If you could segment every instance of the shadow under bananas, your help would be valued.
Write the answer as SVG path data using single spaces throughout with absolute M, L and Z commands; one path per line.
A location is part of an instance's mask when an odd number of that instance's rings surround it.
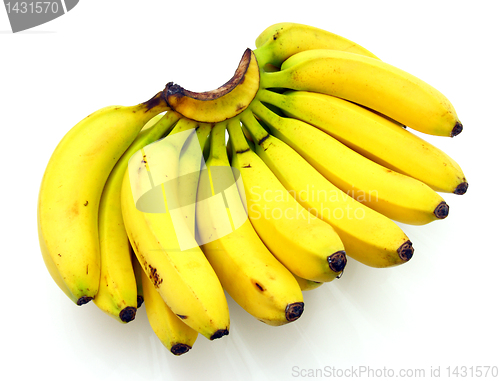
M 398 320 L 405 321 L 406 304 L 404 291 L 394 282 L 394 278 L 399 278 L 404 267 L 410 267 L 411 261 L 400 266 L 382 269 L 369 267 L 361 263 L 349 258 L 345 271 L 341 278 L 324 285 L 316 291 L 319 295 L 323 290 L 323 295 L 316 296 L 322 298 L 335 298 L 336 303 L 335 310 L 346 309 L 346 314 L 353 315 L 347 318 L 351 321 L 358 320 L 360 324 L 356 324 L 351 333 L 356 337 L 356 333 L 361 334 L 364 325 L 371 325 L 374 331 L 383 334 L 389 333 L 388 329 L 398 329 Z M 314 306 L 317 310 L 321 311 L 321 306 Z M 391 315 L 387 315 L 387 311 L 391 311 Z M 394 320 L 392 325 L 389 320 Z

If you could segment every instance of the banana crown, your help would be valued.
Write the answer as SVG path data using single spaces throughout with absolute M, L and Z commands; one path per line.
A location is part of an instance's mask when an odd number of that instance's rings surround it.
M 214 90 L 200 93 L 189 91 L 178 85 L 171 82 L 167 84 L 163 92 L 163 96 L 169 107 L 186 117 L 201 122 L 216 123 L 234 117 L 247 108 L 257 93 L 260 82 L 259 66 L 255 55 L 251 49 L 246 49 L 236 70 L 232 78 L 219 88 Z

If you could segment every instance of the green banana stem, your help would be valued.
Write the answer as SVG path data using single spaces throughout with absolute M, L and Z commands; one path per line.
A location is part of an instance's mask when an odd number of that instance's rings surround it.
M 249 132 L 255 142 L 259 144 L 263 141 L 269 137 L 269 133 L 265 130 L 256 118 L 254 114 L 249 110 L 247 110 L 241 114 L 241 120 L 244 125 Z
M 208 146 L 209 138 L 210 133 L 212 129 L 212 125 L 208 123 L 199 123 L 196 131 L 200 146 L 203 152 L 204 152 L 206 146 Z
M 169 111 L 164 115 L 160 118 L 153 126 L 146 130 L 143 130 L 140 135 L 132 144 L 127 152 L 123 156 L 124 160 L 128 160 L 135 152 L 143 148 L 144 146 L 170 134 L 179 120 L 179 116 L 173 112 Z
M 175 126 L 179 119 L 179 116 L 173 112 L 169 111 L 164 114 L 161 118 L 148 129 L 143 131 L 144 134 L 149 136 L 150 141 L 152 136 L 156 137 L 156 139 L 160 139 L 160 138 L 169 134 Z M 142 142 L 137 143 L 142 145 Z
M 283 108 L 286 103 L 286 96 L 282 95 L 282 94 L 271 91 L 265 89 L 261 89 L 259 92 L 259 100 L 264 103 L 268 103 L 274 106 L 279 108 Z M 255 103 L 259 103 L 257 102 L 252 102 Z
M 209 161 L 211 157 L 222 161 L 229 166 L 229 161 L 226 148 L 225 139 L 225 133 L 227 125 L 227 122 L 224 121 L 216 124 L 212 129 L 210 136 L 210 152 Z
M 251 149 L 247 141 L 241 128 L 240 121 L 239 119 L 233 118 L 228 121 L 228 130 L 231 141 L 231 145 L 233 156 L 238 153 L 242 153 L 251 150 Z
M 253 52 L 261 69 L 265 67 L 269 64 L 274 61 L 275 56 L 273 50 L 268 48 L 267 46 L 256 48 Z
M 261 89 L 278 88 L 291 88 L 290 84 L 288 80 L 288 70 L 281 70 L 277 71 L 260 71 L 260 84 Z
M 171 132 L 170 135 L 174 135 L 174 134 L 190 130 L 190 129 L 197 128 L 197 123 L 188 119 L 184 118 L 180 118 L 178 122 Z
M 265 123 L 271 126 L 280 126 L 280 120 L 284 118 L 277 114 L 267 107 L 260 101 L 257 101 L 252 103 L 251 111 L 260 119 Z M 276 95 L 279 97 L 282 95 L 265 90 L 265 92 L 270 94 L 271 96 Z M 266 95 L 264 93 L 264 98 Z

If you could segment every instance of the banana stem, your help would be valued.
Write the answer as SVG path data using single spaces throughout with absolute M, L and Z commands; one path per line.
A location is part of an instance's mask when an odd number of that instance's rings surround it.
M 236 154 L 245 152 L 250 150 L 250 147 L 247 141 L 241 128 L 240 120 L 235 118 L 229 120 L 228 125 L 228 129 L 229 135 L 231 139 L 231 144 L 233 155 Z
M 196 131 L 200 146 L 203 152 L 204 150 L 206 145 L 209 140 L 209 136 L 212 129 L 212 125 L 207 123 L 199 123 Z
M 227 154 L 225 139 L 225 134 L 227 123 L 226 121 L 215 124 L 210 134 L 210 152 L 209 161 L 211 157 L 212 158 L 223 161 L 225 163 L 229 166 L 229 162 Z
M 268 103 L 276 107 L 281 108 L 279 104 L 284 104 L 286 99 L 284 95 L 271 91 L 265 89 L 261 89 L 259 92 L 259 99 L 261 102 Z
M 267 107 L 260 101 L 252 102 L 252 111 L 256 116 L 262 120 L 267 124 L 273 126 L 280 126 L 280 120 L 284 118 L 277 114 Z M 281 95 L 265 90 L 266 93 L 270 93 L 272 95 L 276 95 L 280 96 Z
M 184 118 L 180 118 L 180 119 L 174 128 L 171 132 L 171 135 L 181 132 L 188 131 L 188 130 L 197 128 L 197 123 L 191 120 Z
M 153 130 L 160 131 L 162 131 L 162 136 L 168 135 L 172 130 L 175 126 L 179 119 L 179 115 L 174 112 L 170 111 L 166 111 L 168 112 L 160 118 L 150 129 L 151 133 L 153 133 Z M 161 137 L 159 135 L 158 139 Z
M 272 51 L 265 47 L 259 47 L 253 51 L 260 68 L 264 68 L 264 66 L 272 62 L 274 57 L 272 56 L 274 56 Z
M 265 130 L 256 118 L 254 114 L 250 112 L 245 111 L 241 116 L 241 121 L 249 132 L 255 142 L 260 145 L 261 143 L 269 137 L 269 133 Z
M 153 116 L 169 110 L 169 108 L 166 102 L 163 98 L 162 92 L 159 92 L 150 99 L 140 104 L 139 109 L 135 112 L 143 111 L 145 115 L 151 115 Z
M 275 72 L 267 71 L 260 71 L 260 85 L 261 89 L 276 88 L 292 88 L 287 80 L 287 76 L 288 74 L 287 70 L 280 70 Z
M 160 118 L 153 126 L 146 130 L 142 131 L 139 137 L 133 142 L 128 151 L 126 151 L 122 157 L 124 161 L 128 161 L 133 154 L 144 147 L 144 146 L 164 137 L 170 134 L 172 130 L 175 126 L 179 119 L 179 116 L 175 113 L 171 111 L 167 111 L 167 113 Z

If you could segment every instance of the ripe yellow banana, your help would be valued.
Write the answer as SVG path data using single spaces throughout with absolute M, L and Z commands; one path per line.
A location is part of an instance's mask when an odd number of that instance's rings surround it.
M 196 211 L 199 242 L 204 252 L 228 294 L 245 310 L 260 321 L 273 326 L 282 325 L 297 320 L 302 314 L 304 305 L 301 290 L 293 276 L 273 255 L 260 239 L 249 220 L 243 204 L 228 160 L 225 143 L 226 121 L 215 125 L 210 135 L 210 154 L 206 164 L 208 169 L 202 171 L 198 191 L 198 199 Z
M 204 166 L 204 162 L 201 148 L 205 147 L 211 128 L 210 124 L 194 122 L 194 121 L 182 118 L 172 132 L 172 134 L 179 132 L 188 131 L 195 128 L 196 133 L 191 135 L 181 150 L 179 166 L 178 188 L 181 189 L 178 196 L 181 210 L 189 230 L 194 237 L 195 233 L 195 212 L 198 186 L 200 171 Z
M 260 80 L 259 67 L 254 54 L 250 49 L 246 50 L 233 77 L 222 86 L 215 90 L 201 93 L 189 91 L 176 84 L 171 82 L 167 84 L 163 92 L 163 96 L 170 108 L 178 112 L 187 118 L 202 122 L 213 123 L 226 120 L 236 115 L 246 108 L 254 98 L 259 88 Z
M 460 194 L 464 194 L 468 186 L 465 176 L 461 168 L 454 160 L 441 150 L 410 131 L 367 109 L 345 100 L 325 94 L 303 91 L 290 91 L 282 95 L 275 93 L 269 94 L 273 100 L 273 105 L 283 110 L 285 114 L 304 121 L 317 127 L 366 157 L 386 167 L 415 178 L 425 183 L 436 191 Z
M 254 52 L 261 67 L 269 64 L 279 68 L 284 61 L 291 56 L 302 51 L 317 49 L 328 49 L 346 51 L 371 57 L 378 58 L 373 54 L 361 46 L 343 37 L 319 28 L 297 23 L 284 22 L 272 25 L 264 30 L 258 37 L 255 42 L 257 48 Z
M 164 346 L 173 354 L 179 356 L 189 351 L 193 346 L 198 336 L 198 332 L 187 325 L 175 314 L 172 311 L 165 302 L 155 287 L 153 283 L 142 269 L 140 273 L 143 286 L 144 294 L 144 299 L 147 317 L 151 327 Z
M 160 293 L 163 299 L 176 315 L 192 328 L 211 340 L 221 337 L 229 333 L 229 312 L 224 292 L 219 280 L 185 223 L 179 210 L 177 185 L 180 151 L 174 139 L 186 139 L 192 132 L 186 131 L 168 137 L 149 145 L 131 158 L 123 180 L 122 191 L 122 210 L 127 234 L 141 266 Z
M 232 165 L 241 173 L 244 192 L 246 200 L 249 219 L 262 240 L 279 261 L 283 263 L 292 273 L 307 279 L 325 282 L 335 279 L 344 269 L 346 262 L 344 246 L 338 235 L 331 226 L 312 214 L 298 203 L 289 193 L 263 161 L 250 148 L 241 129 L 239 119 L 232 119 L 227 123 L 233 151 L 232 156 Z
M 396 221 L 414 225 L 420 225 L 444 218 L 448 215 L 449 207 L 441 196 L 424 183 L 418 180 L 391 170 L 370 160 L 341 143 L 331 136 L 311 125 L 298 119 L 281 117 L 271 111 L 261 103 L 256 102 L 252 106 L 256 114 L 265 121 L 274 135 L 285 142 L 298 152 L 324 176 L 344 192 L 362 203 Z M 272 92 L 262 91 L 261 98 L 263 102 L 279 103 L 274 98 L 283 96 Z M 356 129 L 354 124 L 351 128 Z
M 99 202 L 104 185 L 115 163 L 132 142 L 149 119 L 167 109 L 160 93 L 147 102 L 134 106 L 111 106 L 98 110 L 81 121 L 68 132 L 56 147 L 47 165 L 40 187 L 38 203 L 38 232 L 41 251 L 47 268 L 53 279 L 69 298 L 78 305 L 87 303 L 94 298 L 99 288 L 100 270 L 100 261 L 98 227 L 98 214 Z
M 379 112 L 409 127 L 427 134 L 443 136 L 457 136 L 462 130 L 462 125 L 451 102 L 440 92 L 422 80 L 402 70 L 380 60 L 353 53 L 333 50 L 318 49 L 300 52 L 287 59 L 283 64 L 279 72 L 261 72 L 261 86 L 265 88 L 284 88 L 317 92 L 336 96 L 362 105 Z
M 300 287 L 301 291 L 309 291 L 317 288 L 323 284 L 323 282 L 318 282 L 310 280 L 305 279 L 297 276 L 293 274 Z
M 390 267 L 407 262 L 413 255 L 413 249 L 412 244 L 400 227 L 388 218 L 350 197 L 326 179 L 297 152 L 279 139 L 290 131 L 303 131 L 306 124 L 300 122 L 286 126 L 286 118 L 278 119 L 278 116 L 252 104 L 250 108 L 266 122 L 275 136 L 269 135 L 258 123 L 251 114 L 247 112 L 243 121 L 259 143 L 256 147 L 256 152 L 272 171 L 290 193 L 304 207 L 332 226 L 339 235 L 345 246 L 347 255 L 364 264 L 373 267 Z M 299 136 L 304 147 L 315 147 L 324 146 L 324 142 L 305 133 Z M 312 145 L 313 141 L 317 141 L 318 146 Z M 338 168 L 337 164 L 333 164 L 334 168 Z M 359 175 L 364 177 L 364 172 Z
M 134 319 L 138 302 L 136 277 L 134 271 L 131 257 L 132 251 L 124 225 L 121 209 L 121 189 L 125 172 L 128 167 L 128 161 L 134 153 L 168 133 L 178 119 L 174 113 L 169 111 L 164 115 L 158 115 L 151 119 L 114 166 L 107 180 L 99 203 L 98 222 L 101 264 L 100 269 L 100 284 L 99 289 L 95 297 L 94 302 L 100 309 L 121 322 L 127 323 Z

